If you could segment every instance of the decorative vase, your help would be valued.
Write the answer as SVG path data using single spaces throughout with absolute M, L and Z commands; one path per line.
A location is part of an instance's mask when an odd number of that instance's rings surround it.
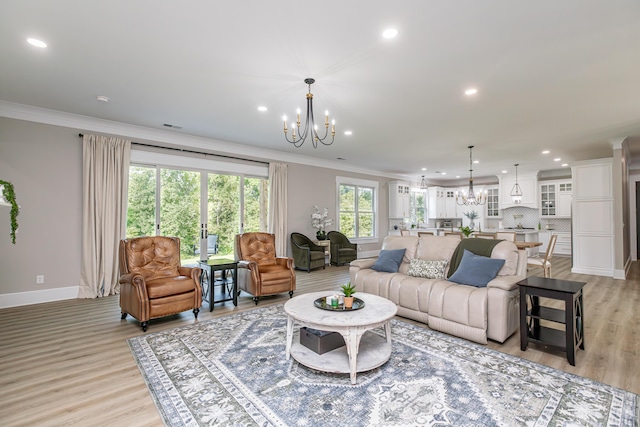
M 475 223 L 473 219 L 471 220 L 470 221 L 469 228 L 471 229 L 475 229 Z
M 326 240 L 326 233 L 324 232 L 319 232 L 316 234 L 317 240 L 323 241 L 321 240 Z
M 354 298 L 353 296 L 349 297 L 344 296 L 344 308 L 352 308 L 353 304 Z

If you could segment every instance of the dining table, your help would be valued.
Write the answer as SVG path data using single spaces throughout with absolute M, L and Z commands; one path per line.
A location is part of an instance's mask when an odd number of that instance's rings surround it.
M 518 249 L 526 249 L 541 246 L 543 245 L 543 242 L 529 241 L 515 241 L 514 243 Z

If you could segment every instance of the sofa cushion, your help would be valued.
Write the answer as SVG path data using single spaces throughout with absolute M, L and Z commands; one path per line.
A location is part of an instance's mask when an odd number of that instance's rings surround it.
M 381 250 L 379 254 L 378 258 L 376 262 L 371 268 L 379 272 L 388 272 L 393 273 L 397 272 L 402 260 L 405 253 L 405 249 L 404 248 L 400 249 L 386 250 Z
M 386 236 L 383 241 L 381 250 L 406 249 L 403 260 L 404 263 L 409 263 L 410 259 L 416 258 L 416 248 L 418 245 L 418 236 Z M 443 257 L 438 257 L 436 259 L 440 259 Z
M 407 272 L 407 275 L 417 277 L 433 279 L 441 279 L 445 277 L 446 268 L 448 264 L 448 260 L 430 260 L 412 259 L 410 262 L 410 266 Z
M 463 255 L 462 259 L 456 271 L 448 280 L 459 284 L 470 285 L 478 287 L 486 287 L 487 283 L 496 277 L 499 271 L 505 263 L 505 259 L 495 259 L 477 255 L 465 249 Z
M 418 246 L 415 254 L 415 258 L 426 260 L 444 260 L 442 259 L 450 260 L 455 250 L 460 243 L 460 239 L 456 236 L 436 236 L 424 235 L 419 238 Z M 447 264 L 447 271 L 449 267 Z

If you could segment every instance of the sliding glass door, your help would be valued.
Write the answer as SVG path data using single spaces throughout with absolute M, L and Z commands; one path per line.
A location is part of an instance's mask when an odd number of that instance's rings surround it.
M 246 231 L 267 231 L 268 207 L 268 180 L 260 177 L 246 177 L 240 174 L 223 174 L 200 170 L 186 170 L 155 166 L 131 165 L 130 171 L 126 237 L 130 238 L 147 235 L 155 235 L 178 236 L 181 241 L 181 259 L 183 264 L 194 264 L 200 259 L 215 257 L 233 258 L 234 250 L 234 235 Z

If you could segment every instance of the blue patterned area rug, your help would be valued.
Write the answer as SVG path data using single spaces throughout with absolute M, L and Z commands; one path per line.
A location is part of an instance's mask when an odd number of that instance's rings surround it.
M 130 339 L 129 344 L 165 424 L 171 426 L 450 426 L 639 426 L 638 395 L 495 351 L 482 346 L 397 320 L 392 321 L 393 350 L 391 358 L 385 365 L 372 371 L 358 374 L 356 385 L 351 385 L 348 374 L 328 374 L 308 369 L 293 360 L 285 360 L 286 317 L 280 304 Z

